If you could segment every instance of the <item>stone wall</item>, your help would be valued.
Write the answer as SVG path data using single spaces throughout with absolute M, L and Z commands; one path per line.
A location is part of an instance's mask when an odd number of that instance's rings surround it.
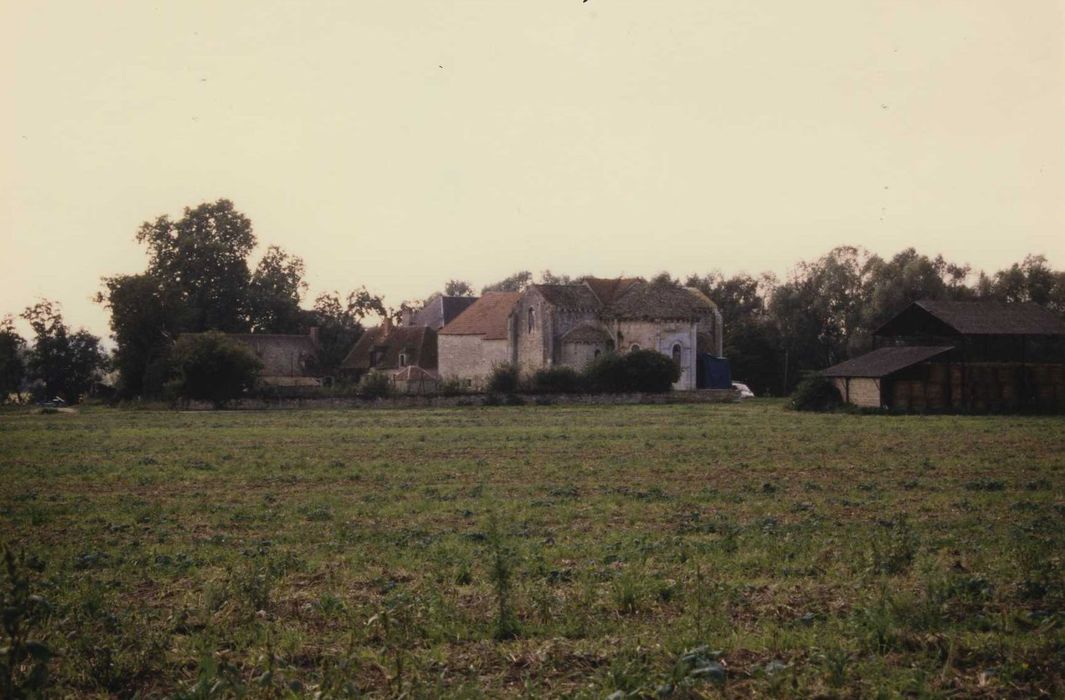
M 468 407 L 488 406 L 493 400 L 484 394 L 467 394 L 455 396 L 401 396 L 377 399 L 343 398 L 316 398 L 308 399 L 288 398 L 266 399 L 249 399 L 231 402 L 226 410 L 246 410 L 352 408 L 390 409 Z M 572 405 L 653 405 L 707 403 L 733 403 L 738 401 L 738 395 L 730 390 L 700 390 L 696 391 L 659 394 L 585 394 L 519 395 L 524 405 L 535 406 Z M 193 402 L 181 407 L 186 410 L 215 410 L 210 402 Z
M 437 337 L 438 347 L 438 373 L 443 381 L 456 378 L 465 381 L 471 388 L 481 388 L 494 368 L 509 361 L 508 345 L 506 340 L 486 340 L 480 335 L 456 335 L 442 334 Z
M 697 346 L 695 323 L 679 321 L 622 321 L 618 323 L 621 341 L 618 351 L 629 352 L 636 344 L 641 349 L 654 350 L 672 358 L 674 345 L 680 345 L 680 357 L 681 375 L 678 381 L 673 385 L 675 390 L 682 391 L 694 390 L 696 386 L 696 369 L 695 358 Z

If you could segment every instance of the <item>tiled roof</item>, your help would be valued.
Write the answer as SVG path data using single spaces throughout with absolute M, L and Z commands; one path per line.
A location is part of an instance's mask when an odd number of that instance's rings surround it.
M 638 319 L 689 320 L 701 318 L 713 313 L 715 308 L 713 303 L 702 294 L 694 293 L 691 289 L 665 283 L 650 283 L 642 281 L 631 285 L 617 296 L 604 310 L 604 315 L 620 319 Z
M 508 335 L 507 330 L 508 317 L 514 305 L 522 294 L 518 292 L 487 292 L 438 332 L 442 335 L 481 335 L 487 340 L 507 339 Z
M 567 343 L 608 343 L 612 342 L 612 337 L 607 331 L 600 327 L 590 324 L 582 324 L 575 327 L 566 333 L 561 338 L 562 342 Z
M 1065 322 L 1054 313 L 1034 303 L 1005 303 L 990 301 L 919 301 L 915 304 L 962 334 L 973 335 L 1065 335 Z
M 629 289 L 634 285 L 642 282 L 646 283 L 640 278 L 612 278 L 608 279 L 589 277 L 584 280 L 584 284 L 593 292 L 603 305 L 609 305 L 615 298 Z
M 866 377 L 877 378 L 885 376 L 951 351 L 954 347 L 944 346 L 929 347 L 925 346 L 897 346 L 881 348 L 822 370 L 822 375 L 830 377 Z
M 595 310 L 601 307 L 600 301 L 590 288 L 584 284 L 574 284 L 556 285 L 539 284 L 531 286 L 539 291 L 548 302 L 557 308 L 569 310 Z
M 408 365 L 415 365 L 435 370 L 437 363 L 435 332 L 430 328 L 422 326 L 393 326 L 388 332 L 383 325 L 365 331 L 339 366 L 344 369 L 354 370 L 381 369 L 395 369 L 400 367 L 399 355 L 404 352 L 407 356 L 406 361 Z M 371 362 L 376 351 L 378 356 L 376 362 Z

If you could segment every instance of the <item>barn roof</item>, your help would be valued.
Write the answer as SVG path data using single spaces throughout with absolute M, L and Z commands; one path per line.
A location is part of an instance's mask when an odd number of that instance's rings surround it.
M 896 346 L 894 347 L 884 347 L 827 368 L 821 374 L 828 377 L 863 377 L 880 378 L 953 350 L 951 346 Z
M 438 332 L 442 335 L 481 335 L 486 340 L 507 339 L 507 319 L 514 305 L 522 294 L 518 292 L 487 292 Z
M 407 364 L 435 368 L 437 363 L 436 352 L 435 331 L 425 326 L 394 326 L 389 329 L 384 326 L 377 326 L 364 332 L 340 365 L 341 368 L 354 370 L 377 369 L 393 369 L 399 367 L 399 354 L 407 353 Z M 372 363 L 372 355 L 375 350 L 381 353 L 376 363 Z
M 1065 335 L 1065 321 L 1052 312 L 1034 303 L 1006 303 L 991 301 L 937 301 L 925 300 L 916 302 L 897 316 L 901 316 L 916 307 L 926 312 L 958 333 L 966 335 Z M 884 329 L 892 324 L 893 319 L 880 328 Z

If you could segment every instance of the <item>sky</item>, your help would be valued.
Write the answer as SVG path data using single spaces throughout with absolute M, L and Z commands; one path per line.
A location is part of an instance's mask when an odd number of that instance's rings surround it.
M 762 0 L 451 0 L 85 2 L 0 0 L 0 296 L 0 315 L 18 312 L 41 296 L 61 301 L 68 322 L 107 335 L 107 312 L 90 300 L 104 275 L 142 271 L 147 259 L 133 237 L 141 222 L 225 197 L 252 220 L 261 248 L 275 243 L 306 260 L 309 301 L 319 292 L 367 286 L 393 304 L 426 296 L 454 277 L 481 286 L 522 269 L 603 276 L 772 271 L 779 274 L 840 244 L 857 244 L 886 256 L 908 246 L 994 271 L 1035 252 L 1065 268 L 1065 0 Z

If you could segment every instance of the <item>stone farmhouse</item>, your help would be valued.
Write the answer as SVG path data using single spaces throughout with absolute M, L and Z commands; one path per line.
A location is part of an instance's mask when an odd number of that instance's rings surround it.
M 339 367 L 341 375 L 356 381 L 370 371 L 385 373 L 401 391 L 426 392 L 435 390 L 437 382 L 437 332 L 429 326 L 397 326 L 389 319 L 385 319 L 380 326 L 365 330 Z
M 319 378 L 312 376 L 318 351 L 318 328 L 312 326 L 307 334 L 227 334 L 232 338 L 248 346 L 263 364 L 260 380 L 264 386 L 279 388 L 292 388 L 320 386 L 321 382 Z
M 526 372 L 559 365 L 580 369 L 605 352 L 652 349 L 672 358 L 682 370 L 674 389 L 689 390 L 710 386 L 700 368 L 700 359 L 722 355 L 722 316 L 712 301 L 696 289 L 649 282 L 640 278 L 588 279 L 580 283 L 560 285 L 536 284 L 519 293 L 488 292 L 439 332 L 439 373 L 443 378 L 458 378 L 471 387 L 482 386 L 495 367 L 509 362 Z

